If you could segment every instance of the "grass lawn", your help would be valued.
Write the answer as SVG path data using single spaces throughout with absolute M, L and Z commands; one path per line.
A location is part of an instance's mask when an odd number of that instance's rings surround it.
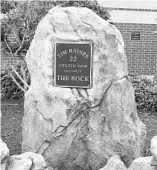
M 24 106 L 23 101 L 11 101 L 7 102 L 7 101 L 5 102 L 1 102 L 2 119 L 1 122 L 1 133 L 2 139 L 7 145 L 10 151 L 10 155 L 19 154 L 21 153 L 21 149 L 22 133 L 22 121 L 24 109 Z
M 20 154 L 21 152 L 22 131 L 22 127 L 21 123 L 22 121 L 24 108 L 23 101 L 3 101 L 1 104 L 2 115 L 1 126 L 1 135 L 3 140 L 8 146 L 10 150 L 10 155 L 16 154 Z M 146 146 L 146 156 L 150 155 L 150 150 L 149 152 L 150 145 L 150 141 L 152 137 L 157 135 L 157 112 L 150 112 L 146 111 L 138 110 L 138 114 L 140 118 L 145 124 L 147 129 Z

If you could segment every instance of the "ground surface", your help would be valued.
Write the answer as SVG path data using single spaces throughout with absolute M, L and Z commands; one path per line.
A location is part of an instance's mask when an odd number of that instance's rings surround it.
M 10 151 L 10 155 L 16 154 L 20 154 L 21 153 L 21 149 L 22 133 L 22 127 L 21 123 L 22 121 L 24 108 L 23 101 L 15 101 L 17 102 L 10 101 L 8 102 L 6 101 L 1 103 L 2 118 L 1 123 L 1 134 L 3 141 L 7 144 Z
M 5 143 L 7 143 L 8 146 L 10 150 L 10 155 L 16 154 L 20 154 L 21 152 L 22 130 L 22 124 L 21 126 L 23 116 L 24 106 L 23 101 L 2 101 L 1 107 L 2 113 L 2 118 L 1 125 L 2 123 L 1 132 L 2 138 Z M 150 141 L 153 136 L 157 135 L 157 112 L 150 112 L 146 111 L 138 110 L 138 114 L 140 118 L 146 125 L 147 130 L 146 147 L 146 155 L 144 156 L 150 155 L 150 150 L 149 152 L 150 146 Z

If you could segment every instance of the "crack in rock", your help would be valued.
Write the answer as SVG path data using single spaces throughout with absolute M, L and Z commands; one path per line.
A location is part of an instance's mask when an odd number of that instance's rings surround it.
M 83 100 L 79 101 L 78 102 L 76 105 L 76 107 L 72 116 L 71 115 L 71 119 L 67 125 L 65 126 L 60 125 L 52 134 L 48 137 L 47 138 L 40 147 L 37 151 L 37 153 L 42 153 L 42 155 L 44 151 L 45 153 L 45 151 L 49 146 L 54 139 L 55 141 L 55 139 L 60 137 L 64 135 L 62 134 L 65 134 L 66 131 L 69 126 L 77 119 L 82 115 L 89 113 L 90 109 L 90 105 L 92 105 L 88 102 L 90 101 L 85 100 L 81 101 Z M 39 110 L 37 111 L 40 113 L 42 113 Z M 46 117 L 45 119 L 47 120 Z
M 53 128 L 53 120 L 50 118 L 46 118 L 42 112 L 38 109 L 37 105 L 36 103 L 36 108 L 37 112 L 39 112 L 41 116 L 42 116 L 45 121 L 46 119 L 46 122 L 49 122 Z
M 79 38 L 81 40 L 83 39 L 81 37 L 75 28 L 74 27 L 71 21 L 70 14 L 68 11 L 64 10 L 64 11 L 67 16 L 69 20 L 69 22 L 72 28 L 76 34 Z
M 101 106 L 101 105 L 104 100 L 107 93 L 111 86 L 112 86 L 113 82 L 111 82 L 109 86 L 108 86 L 100 100 L 96 105 L 92 105 L 91 109 L 92 107 L 92 109 L 97 107 Z
M 81 100 L 82 98 L 78 92 L 79 91 L 75 88 L 71 88 L 71 91 L 74 96 L 76 99 L 77 100 Z
M 27 150 L 32 149 L 43 155 L 48 163 L 52 166 L 59 168 L 72 169 L 92 169 L 94 170 L 99 169 L 114 152 L 125 156 L 125 160 L 129 161 L 132 155 L 139 156 L 142 149 L 142 144 L 144 140 L 144 135 L 143 125 L 140 120 L 130 116 L 132 113 L 136 112 L 133 93 L 133 87 L 128 83 L 126 56 L 124 55 L 123 41 L 116 28 L 101 19 L 90 10 L 86 8 L 78 8 L 72 7 L 62 8 L 53 8 L 46 18 L 37 29 L 36 37 L 31 45 L 27 58 L 27 62 L 33 77 L 31 77 L 32 83 L 29 91 L 26 96 L 25 111 L 25 117 L 23 121 L 23 150 Z M 90 41 L 94 44 L 92 52 L 93 56 L 92 66 L 93 70 L 91 76 L 93 84 L 92 88 L 88 89 L 80 88 L 66 88 L 62 89 L 58 87 L 54 87 L 53 84 L 46 84 L 50 83 L 49 79 L 53 79 L 53 75 L 48 79 L 52 72 L 47 71 L 44 65 L 45 64 L 53 68 L 55 57 L 53 48 L 56 41 L 67 42 Z M 48 44 L 45 51 L 41 51 L 45 48 L 38 48 L 43 42 Z M 52 100 L 45 98 L 45 93 L 49 94 Z M 34 63 L 39 64 L 34 69 Z M 35 99 L 31 95 L 36 94 Z M 53 61 L 51 65 L 47 62 Z M 34 87 L 38 85 L 38 89 Z M 46 28 L 42 25 L 45 24 Z M 50 37 L 52 39 L 46 39 Z M 51 46 L 51 52 L 49 49 Z M 43 71 L 44 73 L 40 75 Z
M 31 170 L 35 169 L 34 168 L 34 163 L 33 158 L 30 158 L 30 159 L 32 163 L 30 169 Z
M 87 90 L 88 89 L 84 89 L 78 88 L 77 90 L 79 94 L 82 98 L 88 99 L 89 97 Z
M 80 95 L 80 91 L 78 90 L 85 90 L 83 89 L 76 89 L 77 90 L 80 97 L 83 101 L 80 100 L 76 105 L 77 105 L 77 108 L 74 108 L 77 110 L 75 110 L 73 115 L 71 117 L 71 122 L 70 120 L 66 127 L 61 125 L 45 140 L 38 150 L 37 153 L 44 154 L 42 153 L 46 151 L 45 150 L 50 146 L 51 141 L 52 141 L 56 138 L 58 138 L 62 136 L 70 125 L 79 117 L 83 114 L 84 114 L 84 112 L 88 110 L 88 114 L 90 112 L 90 108 L 91 109 L 101 106 L 102 102 L 103 102 L 109 89 L 111 88 L 112 84 L 119 80 L 121 80 L 125 78 L 126 79 L 127 77 L 125 76 L 117 80 L 111 82 L 110 84 L 104 93 L 104 94 L 99 103 L 95 105 L 91 105 L 91 104 L 88 99 L 82 99 L 82 97 L 84 96 Z M 48 120 L 50 119 L 46 119 L 41 112 L 37 109 L 37 110 L 44 118 L 44 119 Z M 75 89 L 70 89 L 73 91 Z M 50 120 L 52 121 L 51 118 Z M 72 110 L 71 112 L 73 112 Z

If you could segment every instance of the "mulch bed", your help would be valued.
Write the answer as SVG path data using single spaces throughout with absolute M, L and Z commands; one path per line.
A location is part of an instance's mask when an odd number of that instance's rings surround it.
M 19 101 L 2 101 L 1 106 L 2 113 L 1 128 L 1 134 L 3 141 L 7 144 L 9 149 L 10 149 L 10 155 L 20 154 L 21 152 L 22 132 L 22 121 L 24 109 L 23 99 Z M 157 135 L 157 112 L 151 112 L 140 110 L 138 110 L 138 114 L 140 118 L 146 125 L 147 130 L 146 147 L 146 151 L 145 156 L 151 155 L 150 154 L 150 141 L 152 138 L 152 137 Z

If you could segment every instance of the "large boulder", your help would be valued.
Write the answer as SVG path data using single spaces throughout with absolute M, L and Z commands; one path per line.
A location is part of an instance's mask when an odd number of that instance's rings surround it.
M 31 77 L 31 84 L 29 89 L 25 96 L 25 112 L 23 120 L 23 141 L 22 146 L 23 152 L 28 151 L 36 152 L 42 154 L 50 166 L 54 168 L 71 170 L 76 169 L 90 169 L 94 170 L 102 168 L 106 164 L 108 159 L 112 156 L 118 154 L 127 166 L 130 164 L 134 158 L 139 157 L 143 152 L 145 133 L 145 126 L 140 120 L 137 115 L 134 93 L 133 87 L 128 78 L 127 61 L 124 51 L 124 45 L 122 37 L 119 31 L 112 25 L 95 14 L 92 10 L 85 8 L 68 7 L 66 8 L 55 7 L 41 20 L 38 26 L 33 40 L 27 54 L 26 59 Z M 55 45 L 57 41 L 65 42 L 74 41 L 72 42 L 91 41 L 93 44 L 93 59 L 92 88 L 88 89 L 80 88 L 66 88 L 56 87 L 53 85 L 54 79 L 54 71 Z

